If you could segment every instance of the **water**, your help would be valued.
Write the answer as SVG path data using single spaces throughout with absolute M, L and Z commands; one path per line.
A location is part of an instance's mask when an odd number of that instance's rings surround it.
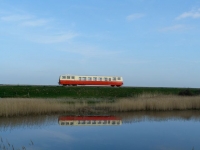
M 75 121 L 69 121 L 67 115 L 44 116 L 36 117 L 5 118 L 0 118 L 0 149 L 17 149 L 24 150 L 22 149 L 30 150 L 34 149 L 39 150 L 72 149 L 76 149 L 80 150 L 85 149 L 115 149 L 158 150 L 200 150 L 200 111 L 177 111 L 173 112 L 144 112 L 109 114 L 110 117 L 105 118 L 105 113 L 102 120 L 98 115 L 96 124 L 92 124 L 96 117 L 78 117 L 69 120 L 73 120 Z

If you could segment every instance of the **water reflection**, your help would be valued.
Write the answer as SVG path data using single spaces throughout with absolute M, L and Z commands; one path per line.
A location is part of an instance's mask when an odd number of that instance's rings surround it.
M 147 150 L 156 149 L 160 150 L 167 149 L 179 149 L 183 150 L 194 149 L 200 149 L 200 134 L 199 130 L 200 122 L 200 111 L 173 111 L 171 112 L 139 112 L 121 113 L 103 114 L 82 116 L 81 114 L 66 114 L 50 116 L 38 116 L 40 117 L 32 116 L 30 117 L 0 118 L 0 149 L 36 149 L 40 150 L 69 149 L 111 149 L 143 149 Z
M 44 115 L 46 116 L 27 116 L 21 117 L 5 118 L 0 118 L 0 131 L 3 130 L 11 130 L 17 128 L 38 128 L 48 126 L 52 124 L 54 124 L 58 117 L 57 115 L 48 116 Z
M 113 114 L 121 118 L 122 118 L 123 123 L 130 123 L 146 121 L 159 121 L 176 120 L 184 120 L 184 121 L 188 120 L 195 121 L 200 121 L 200 111 L 198 110 L 194 111 L 150 111 L 132 112 L 119 113 L 115 113 Z
M 59 124 L 59 125 L 66 126 L 100 126 L 117 125 L 121 125 L 122 123 L 122 122 L 121 118 L 114 116 L 60 116 L 58 120 Z
M 141 111 L 143 112 L 132 112 L 116 113 L 112 113 L 105 115 L 105 114 L 96 116 L 94 115 L 89 115 L 85 116 L 69 114 L 60 115 L 44 116 L 34 116 L 6 118 L 0 118 L 0 130 L 7 130 L 7 129 L 11 130 L 15 128 L 38 128 L 47 126 L 55 124 L 58 122 L 59 125 L 74 125 L 72 126 L 79 125 L 83 125 L 87 126 L 94 125 L 98 126 L 103 125 L 122 125 L 122 124 L 146 121 L 157 121 L 178 120 L 185 120 L 200 121 L 200 111 L 176 111 L 162 112 L 155 111 L 157 112 L 150 111 L 152 112 L 147 112 Z

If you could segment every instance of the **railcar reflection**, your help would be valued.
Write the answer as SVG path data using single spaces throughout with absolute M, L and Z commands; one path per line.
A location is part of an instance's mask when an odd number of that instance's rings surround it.
M 58 120 L 59 125 L 64 126 L 108 126 L 113 125 L 111 126 L 121 125 L 122 123 L 122 122 L 121 118 L 113 116 L 60 116 Z

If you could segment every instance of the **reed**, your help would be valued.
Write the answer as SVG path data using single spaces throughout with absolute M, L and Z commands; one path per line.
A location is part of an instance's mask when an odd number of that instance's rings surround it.
M 177 96 L 171 95 L 142 95 L 140 98 L 140 96 L 137 98 L 124 98 L 119 100 L 115 103 L 111 104 L 103 103 L 99 104 L 99 107 L 106 107 L 111 111 L 121 112 L 134 111 L 162 111 L 181 110 L 199 110 L 200 108 L 200 96 L 188 97 Z
M 95 101 L 91 103 L 91 99 L 87 100 L 75 101 L 72 99 L 69 100 L 65 99 L 42 99 L 34 98 L 36 99 L 30 98 L 0 98 L 0 117 L 21 116 L 35 115 L 48 114 L 54 114 L 71 112 L 80 113 L 86 113 L 103 111 L 106 112 L 117 112 L 140 111 L 159 111 L 182 110 L 200 110 L 200 96 L 178 96 L 172 95 L 150 94 L 143 94 L 137 97 L 125 98 L 120 98 L 113 101 L 106 100 L 98 102 Z
M 6 140 L 1 137 L 0 136 L 1 141 L 0 139 L 0 150 L 16 150 L 14 149 L 19 150 L 26 150 L 26 147 L 24 146 L 20 147 L 22 148 L 17 148 L 12 145 L 14 144 L 11 144 L 6 138 Z M 31 146 L 35 145 L 34 144 L 31 139 L 29 145 L 29 148 L 30 146 L 32 150 L 32 147 Z

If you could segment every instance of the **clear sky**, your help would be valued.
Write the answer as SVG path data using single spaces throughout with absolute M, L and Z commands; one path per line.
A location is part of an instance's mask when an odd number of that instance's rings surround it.
M 28 84 L 57 85 L 60 74 L 89 75 L 114 75 L 123 77 L 125 86 L 165 87 L 196 87 L 200 88 L 200 0 L 18 0 L 0 0 L 0 84 Z

